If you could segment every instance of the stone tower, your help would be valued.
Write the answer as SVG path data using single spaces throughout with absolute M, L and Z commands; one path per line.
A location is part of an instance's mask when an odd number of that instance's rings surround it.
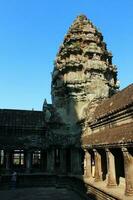
M 78 122 L 82 117 L 82 113 L 85 108 L 93 101 L 106 98 L 114 94 L 117 88 L 117 72 L 116 68 L 112 63 L 112 55 L 107 49 L 106 44 L 103 40 L 103 36 L 98 30 L 92 23 L 91 21 L 87 19 L 85 15 L 79 15 L 76 19 L 70 28 L 67 34 L 64 39 L 63 43 L 60 48 L 55 61 L 55 64 L 52 76 L 52 102 L 57 111 L 63 120 L 65 124 L 72 126 Z

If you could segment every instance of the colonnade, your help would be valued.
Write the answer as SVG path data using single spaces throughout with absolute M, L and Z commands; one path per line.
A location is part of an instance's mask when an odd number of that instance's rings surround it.
M 133 195 L 133 149 L 124 147 L 120 148 L 116 148 L 118 149 L 112 148 L 113 149 L 108 148 L 104 149 L 85 149 L 84 166 L 84 176 L 88 179 L 93 177 L 95 182 L 97 182 L 104 181 L 106 178 L 107 186 L 108 188 L 113 187 L 118 187 L 120 183 L 120 177 L 123 177 L 125 181 L 125 195 L 129 196 Z
M 76 148 L 72 148 L 68 149 L 69 148 L 64 148 L 50 147 L 52 148 L 44 149 L 40 149 L 32 150 L 34 149 L 20 150 L 0 150 L 0 161 L 0 168 L 4 169 L 7 173 L 13 170 L 18 170 L 16 171 L 27 173 L 36 172 L 45 172 L 51 174 L 69 174 L 67 173 L 74 174 L 82 174 L 81 162 L 81 158 L 80 149 Z
M 52 173 L 62 174 L 66 174 L 70 173 L 71 174 L 80 175 L 82 174 L 81 157 L 80 149 L 76 148 L 64 149 L 56 149 L 52 148 L 47 151 L 47 172 Z
M 44 151 L 36 150 L 32 151 L 34 150 L 12 150 L 6 149 L 4 150 L 0 150 L 0 168 L 3 168 L 1 169 L 6 171 L 4 172 L 9 172 L 16 169 L 21 172 L 21 171 L 30 172 L 32 168 L 36 166 L 41 169 L 44 166 L 42 166 L 45 159 L 45 157 L 43 155 Z

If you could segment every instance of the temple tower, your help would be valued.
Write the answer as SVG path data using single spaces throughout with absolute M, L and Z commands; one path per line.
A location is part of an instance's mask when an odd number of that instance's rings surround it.
M 68 31 L 67 35 L 66 35 L 57 55 L 54 68 L 52 75 L 52 93 L 52 101 L 53 105 L 56 109 L 65 123 L 70 125 L 75 124 L 82 118 L 82 113 L 85 107 L 86 107 L 93 101 L 109 97 L 114 94 L 117 88 L 117 71 L 116 67 L 112 63 L 112 54 L 107 49 L 106 44 L 103 40 L 103 36 L 98 30 L 92 23 L 91 21 L 87 19 L 85 15 L 79 15 L 76 19 Z

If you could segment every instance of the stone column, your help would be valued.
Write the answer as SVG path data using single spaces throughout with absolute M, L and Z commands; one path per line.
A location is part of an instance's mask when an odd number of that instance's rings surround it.
M 85 151 L 84 164 L 84 175 L 86 178 L 90 178 L 92 176 L 91 171 L 91 155 L 86 149 Z
M 108 175 L 107 186 L 109 187 L 113 187 L 117 186 L 116 180 L 116 176 L 115 163 L 115 157 L 114 156 L 109 149 L 106 149 L 107 161 L 107 165 Z
M 26 154 L 26 172 L 29 173 L 31 172 L 32 166 L 32 152 L 30 151 L 29 150 Z
M 12 155 L 11 151 L 7 150 L 5 152 L 5 157 L 4 155 L 5 159 L 4 157 L 5 161 L 5 167 L 6 171 L 9 171 L 11 168 L 11 159 Z
M 133 196 L 133 156 L 129 153 L 127 148 L 122 148 L 123 155 L 124 159 L 124 163 L 125 179 L 125 188 L 126 186 L 125 190 L 125 194 L 129 196 Z
M 2 164 L 2 160 L 1 156 L 2 152 L 1 154 L 2 150 L 0 150 L 0 167 Z
M 81 175 L 82 173 L 82 168 L 81 157 L 80 152 L 78 148 L 72 148 L 71 151 L 71 156 L 70 154 L 71 158 L 71 173 L 77 175 Z
M 46 171 L 46 167 L 47 157 L 45 150 L 41 150 L 41 171 Z
M 61 149 L 60 152 L 60 173 L 62 174 L 66 174 L 66 149 Z
M 96 182 L 101 181 L 102 181 L 102 173 L 101 160 L 101 156 L 97 150 L 96 149 L 92 150 L 94 151 L 95 163 L 95 180 Z
M 5 167 L 8 172 L 10 169 L 10 159 L 11 158 L 10 154 L 11 156 L 10 151 L 5 151 Z
M 48 149 L 47 152 L 47 171 L 48 173 L 52 173 L 55 172 L 55 153 L 54 149 Z

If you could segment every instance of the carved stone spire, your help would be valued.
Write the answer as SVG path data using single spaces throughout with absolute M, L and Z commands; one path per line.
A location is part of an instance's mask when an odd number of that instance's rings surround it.
M 47 108 L 47 101 L 45 97 L 42 110 L 45 111 Z
M 63 43 L 60 48 L 55 61 L 55 64 L 52 76 L 52 97 L 53 105 L 57 108 L 62 112 L 64 108 L 66 115 L 71 112 L 75 112 L 78 119 L 81 112 L 82 108 L 87 104 L 93 100 L 98 99 L 105 98 L 110 96 L 115 93 L 117 86 L 117 71 L 116 67 L 112 63 L 112 55 L 107 49 L 106 44 L 103 40 L 103 36 L 87 17 L 83 15 L 79 15 L 69 29 L 67 34 L 64 39 Z M 72 104 L 73 104 L 75 111 L 72 111 Z

